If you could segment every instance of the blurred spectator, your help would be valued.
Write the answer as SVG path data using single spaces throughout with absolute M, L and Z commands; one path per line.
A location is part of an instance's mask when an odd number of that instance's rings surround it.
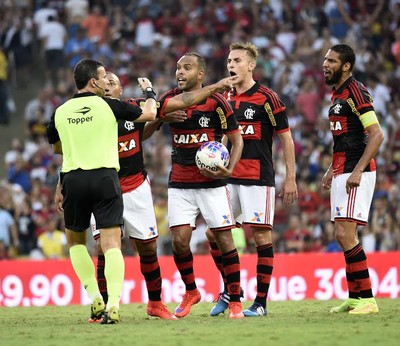
M 109 21 L 107 17 L 102 13 L 102 8 L 98 5 L 94 5 L 89 14 L 82 22 L 82 27 L 86 29 L 87 33 L 87 37 L 93 42 L 98 42 L 103 43 L 107 42 L 108 37 Z
M 61 259 L 66 257 L 67 253 L 67 239 L 64 232 L 57 229 L 57 219 L 49 219 L 45 224 L 44 230 L 38 238 L 38 247 L 46 259 Z
M 48 20 L 42 24 L 40 38 L 42 41 L 42 53 L 45 57 L 46 75 L 47 80 L 54 86 L 63 79 L 64 57 L 64 49 L 67 38 L 67 32 L 65 26 L 61 23 L 53 16 L 49 16 Z
M 76 24 L 80 25 L 83 19 L 87 17 L 89 9 L 89 1 L 87 0 L 67 0 L 66 2 L 65 0 L 66 20 L 66 24 L 69 26 L 75 24 Z
M 284 234 L 285 246 L 285 252 L 301 252 L 305 251 L 306 239 L 312 236 L 310 233 L 304 226 L 301 221 L 300 216 L 296 214 L 292 214 L 289 218 L 287 229 Z
M 324 11 L 326 16 L 329 20 L 329 25 L 330 31 L 334 37 L 342 41 L 346 36 L 350 27 L 353 24 L 350 15 L 350 7 L 346 0 L 327 0 L 324 6 Z
M 70 36 L 66 43 L 64 52 L 67 66 L 70 74 L 73 69 L 77 62 L 78 62 L 82 59 L 91 57 L 94 49 L 93 44 L 89 38 L 85 36 L 85 30 L 83 27 L 79 27 L 76 33 L 76 37 L 72 37 Z
M 303 126 L 305 131 L 311 131 L 316 121 L 318 115 L 319 109 L 319 104 L 320 98 L 318 93 L 316 89 L 316 82 L 311 76 L 307 76 L 302 82 L 299 90 L 296 97 L 295 102 L 299 110 L 303 116 L 304 122 Z
M 323 238 L 323 242 L 325 247 L 325 252 L 342 252 L 342 250 L 340 246 L 336 240 L 334 234 L 334 224 L 332 223 L 326 223 L 325 226 Z
M 121 6 L 113 6 L 112 11 L 110 25 L 110 40 L 112 44 L 117 44 L 121 38 L 122 39 L 133 40 L 135 32 L 135 23 L 130 14 L 126 9 Z
M 14 165 L 9 166 L 11 167 L 8 170 L 7 175 L 9 183 L 13 184 L 17 184 L 21 186 L 26 193 L 29 193 L 31 189 L 31 183 L 29 170 L 28 170 L 26 161 L 23 159 L 21 155 L 17 155 Z
M 0 125 L 7 125 L 9 122 L 9 111 L 8 102 L 9 98 L 8 83 L 8 63 L 6 55 L 4 51 L 0 45 Z
M 19 244 L 18 234 L 13 217 L 9 211 L 5 209 L 3 205 L 0 202 L 0 240 L 4 245 L 6 253 L 8 257 L 10 250 L 12 254 L 15 254 Z M 10 248 L 13 247 L 13 249 Z
M 20 206 L 16 210 L 15 219 L 19 237 L 19 249 L 18 251 L 19 255 L 29 255 L 32 250 L 36 248 L 36 243 L 35 226 L 32 217 L 32 210 L 28 199 L 26 197 Z
M 387 85 L 387 81 L 385 80 L 381 83 L 381 79 L 385 79 L 384 74 L 381 78 L 371 72 L 368 77 L 366 82 L 368 86 L 368 90 L 370 91 L 374 104 L 374 108 L 376 112 L 386 116 L 389 102 L 391 101 L 390 89 Z
M 33 17 L 33 21 L 36 27 L 36 36 L 40 38 L 42 36 L 41 31 L 43 24 L 45 24 L 48 20 L 51 15 L 54 18 L 58 18 L 58 14 L 57 10 L 48 6 L 48 1 L 41 1 L 41 7 L 35 11 Z
M 7 248 L 4 242 L 5 241 L 0 240 L 0 260 L 5 260 L 9 259 L 8 249 Z
M 397 64 L 400 65 L 400 27 L 396 29 L 394 33 L 395 37 L 395 41 L 392 43 L 391 48 L 391 52 L 394 57 Z
M 312 48 L 321 58 L 325 56 L 326 53 L 332 46 L 340 43 L 340 40 L 332 35 L 328 27 L 324 27 L 323 29 L 322 27 L 322 36 L 316 39 L 313 44 Z M 357 65 L 358 63 L 358 55 L 357 57 Z
M 18 156 L 22 155 L 22 154 L 24 150 L 24 146 L 20 138 L 13 138 L 11 142 L 11 147 L 6 153 L 4 157 L 4 161 L 6 168 L 7 169 L 8 169 L 13 165 L 14 165 L 18 157 Z
M 375 237 L 375 250 L 380 251 L 386 251 L 393 250 L 395 245 L 395 239 L 393 239 L 393 220 L 391 212 L 389 209 L 388 199 L 386 194 L 380 197 L 374 198 L 372 207 L 371 216 L 370 227 L 371 231 Z
M 146 4 L 145 6 L 140 6 L 137 11 L 137 16 L 135 20 L 136 27 L 135 30 L 135 37 L 134 41 L 136 46 L 143 51 L 147 51 L 153 46 L 154 42 L 154 38 L 155 30 L 154 23 L 152 18 L 149 14 L 149 8 Z
M 26 87 L 28 77 L 30 73 L 29 68 L 32 62 L 31 48 L 30 30 L 32 29 L 24 18 L 17 14 L 12 19 L 11 25 L 10 25 L 5 33 L 4 38 L 2 41 L 2 45 L 10 61 L 15 67 L 17 74 L 17 85 L 20 87 Z
M 31 119 L 28 123 L 28 133 L 31 139 L 35 141 L 40 140 L 38 139 L 43 138 L 46 136 L 47 126 L 49 122 L 50 121 L 46 118 L 45 111 L 45 110 L 43 106 L 39 105 L 39 106 L 36 111 L 35 117 Z
M 41 124 L 44 126 L 49 122 L 52 115 L 57 105 L 53 97 L 53 88 L 49 86 L 46 86 L 39 91 L 37 97 L 31 100 L 26 104 L 25 109 L 24 115 L 26 132 L 30 138 L 32 134 L 30 129 Z

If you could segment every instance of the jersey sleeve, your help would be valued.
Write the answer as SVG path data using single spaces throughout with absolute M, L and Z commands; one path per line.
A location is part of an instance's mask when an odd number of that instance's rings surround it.
M 170 90 L 161 95 L 161 96 L 158 101 L 159 101 L 159 104 L 157 106 L 157 118 L 161 118 L 161 119 L 165 117 L 165 109 L 169 101 L 169 99 L 177 95 L 182 92 L 177 88 Z
M 141 113 L 142 115 L 142 110 L 137 104 L 133 104 L 119 100 L 120 99 L 110 98 L 104 98 L 105 102 L 109 105 L 113 112 L 117 120 L 126 120 L 133 121 L 140 117 Z
M 286 107 L 284 103 L 280 99 L 278 95 L 274 91 L 270 90 L 266 95 L 267 96 L 265 104 L 264 103 L 264 108 L 269 119 L 276 132 L 280 133 L 285 132 L 289 130 L 289 126 L 288 121 L 286 114 Z
M 359 116 L 363 114 L 374 110 L 372 97 L 367 88 L 361 83 L 351 83 L 350 86 L 352 96 L 347 100 L 353 112 Z
M 224 98 L 222 94 L 217 93 L 210 97 L 215 99 L 217 104 L 216 107 L 216 111 L 220 119 L 222 131 L 225 133 L 230 133 L 234 132 L 239 131 L 239 125 L 233 113 L 232 107 L 230 105 L 228 101 Z
M 51 117 L 50 121 L 47 128 L 47 133 L 48 141 L 50 144 L 54 144 L 60 141 L 59 133 L 58 132 L 55 125 L 55 112 L 54 112 Z

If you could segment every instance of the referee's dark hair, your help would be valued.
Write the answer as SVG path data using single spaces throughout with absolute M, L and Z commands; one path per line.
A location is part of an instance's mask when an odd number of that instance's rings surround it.
M 349 46 L 345 44 L 339 44 L 335 45 L 330 48 L 331 50 L 336 52 L 339 54 L 339 58 L 343 64 L 348 63 L 350 63 L 350 70 L 351 72 L 353 68 L 355 63 L 356 58 L 354 50 Z
M 73 76 L 77 89 L 80 90 L 84 88 L 88 84 L 89 80 L 93 78 L 98 79 L 98 67 L 104 67 L 103 63 L 97 60 L 89 59 L 81 59 L 76 65 L 74 69 Z

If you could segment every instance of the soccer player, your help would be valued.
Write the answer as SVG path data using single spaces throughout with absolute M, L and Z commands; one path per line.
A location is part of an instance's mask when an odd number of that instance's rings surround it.
M 117 119 L 121 119 L 141 121 L 154 120 L 157 112 L 155 96 L 150 80 L 143 78 L 138 80 L 140 87 L 146 91 L 146 102 L 142 108 L 111 98 L 104 98 L 108 82 L 104 66 L 101 62 L 90 59 L 82 59 L 74 68 L 73 76 L 78 92 L 69 100 L 57 108 L 51 119 L 47 131 L 49 143 L 54 145 L 55 152 L 64 154 L 60 178 L 63 200 L 55 200 L 56 204 L 62 203 L 65 221 L 65 230 L 68 242 L 70 257 L 74 270 L 92 301 L 92 313 L 96 316 L 104 315 L 102 324 L 114 324 L 120 322 L 119 305 L 124 276 L 124 262 L 121 250 L 120 229 L 123 223 L 123 203 L 117 172 L 119 168 L 118 153 L 115 147 L 118 139 Z M 86 247 L 86 231 L 90 224 L 90 217 L 93 212 L 101 235 L 101 244 L 105 258 L 105 273 L 109 298 L 106 307 L 100 294 L 95 275 L 94 265 Z M 56 198 L 61 195 L 57 193 Z
M 147 315 L 163 319 L 176 320 L 176 316 L 170 313 L 167 308 L 161 301 L 162 279 L 157 254 L 157 247 L 156 240 L 158 236 L 158 232 L 149 179 L 143 163 L 142 141 L 148 138 L 153 133 L 146 130 L 145 123 L 141 122 L 136 123 L 120 119 L 118 123 L 118 147 L 120 168 L 119 178 L 124 204 L 124 229 L 131 241 L 133 247 L 138 250 L 140 261 L 140 269 L 146 283 L 149 301 L 147 307 Z M 163 110 L 168 113 L 177 109 L 189 107 L 195 102 L 218 90 L 222 91 L 231 85 L 233 78 L 226 78 L 213 85 L 168 99 Z M 104 276 L 104 256 L 99 242 L 100 235 L 95 225 L 92 224 L 93 234 L 98 244 L 97 278 L 99 283 L 99 287 L 105 301 L 107 300 L 107 288 Z M 113 73 L 108 72 L 106 76 L 109 82 L 107 89 L 106 96 L 120 99 L 123 91 L 119 78 Z M 181 116 L 177 112 L 168 115 L 168 121 L 181 122 L 187 117 Z M 145 99 L 128 99 L 123 101 L 139 106 Z M 88 322 L 97 322 L 96 316 L 91 316 Z
M 192 232 L 195 227 L 196 217 L 201 213 L 208 226 L 215 235 L 216 241 L 222 252 L 222 264 L 227 274 L 227 289 L 231 297 L 229 306 L 230 318 L 244 318 L 240 301 L 240 266 L 238 253 L 234 245 L 231 230 L 236 225 L 233 218 L 225 178 L 230 176 L 241 154 L 243 143 L 237 122 L 233 115 L 232 108 L 221 94 L 216 93 L 203 101 L 186 109 L 187 120 L 180 123 L 170 123 L 172 142 L 172 166 L 169 180 L 168 195 L 168 217 L 172 238 L 172 244 L 174 260 L 186 288 L 185 293 L 180 304 L 175 308 L 175 316 L 180 318 L 189 314 L 192 306 L 201 300 L 201 295 L 196 285 L 193 267 L 193 256 L 189 246 Z M 178 87 L 167 92 L 159 99 L 161 103 L 176 95 L 183 95 L 201 88 L 206 66 L 204 58 L 198 54 L 189 52 L 182 56 L 177 63 L 176 76 Z M 230 155 L 230 162 L 227 168 L 221 167 L 217 172 L 212 172 L 206 169 L 199 170 L 195 163 L 195 155 L 197 150 L 205 141 L 220 141 L 223 135 L 227 136 L 232 144 Z M 162 103 L 160 109 L 161 120 L 166 112 Z
M 374 158 L 383 142 L 384 137 L 374 110 L 372 98 L 367 88 L 353 77 L 352 72 L 356 58 L 353 49 L 345 44 L 339 44 L 330 48 L 324 58 L 323 67 L 325 83 L 333 88 L 329 113 L 330 128 L 333 136 L 333 158 L 332 163 L 322 179 L 322 187 L 327 190 L 331 189 L 331 219 L 334 223 L 335 236 L 344 253 L 344 257 L 346 265 L 346 278 L 350 297 L 340 305 L 331 309 L 331 313 L 346 312 L 353 315 L 373 314 L 378 313 L 379 309 L 372 293 L 366 255 L 358 239 L 357 232 L 357 225 L 366 226 L 376 180 L 376 166 Z
M 224 94 L 234 110 L 235 117 L 240 124 L 244 145 L 241 157 L 232 174 L 228 180 L 228 184 L 234 216 L 239 221 L 250 226 L 257 251 L 257 294 L 252 305 L 243 312 L 246 317 L 267 316 L 267 298 L 273 267 L 273 255 L 272 235 L 275 201 L 275 174 L 272 159 L 273 134 L 277 134 L 282 144 L 286 168 L 286 175 L 280 195 L 285 205 L 291 204 L 297 197 L 297 187 L 295 177 L 295 162 L 294 145 L 285 110 L 285 106 L 274 91 L 253 79 L 253 72 L 256 66 L 258 51 L 254 44 L 237 42 L 230 45 L 230 50 L 227 62 L 227 68 L 229 73 L 238 77 L 234 85 L 234 89 Z M 217 266 L 225 282 L 227 273 L 223 271 L 220 262 L 220 250 L 212 233 L 207 231 L 207 236 L 210 243 L 210 251 Z M 230 301 L 230 296 L 226 289 L 221 293 L 217 303 L 210 312 L 210 316 L 216 316 L 225 311 Z

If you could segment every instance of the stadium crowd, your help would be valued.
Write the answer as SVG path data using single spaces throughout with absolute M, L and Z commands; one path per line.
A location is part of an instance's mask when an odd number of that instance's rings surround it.
M 121 79 L 124 89 L 123 97 L 140 97 L 141 93 L 136 81 L 138 76 L 148 76 L 158 95 L 176 86 L 175 73 L 177 59 L 186 51 L 196 51 L 206 58 L 208 84 L 226 76 L 226 61 L 230 42 L 251 41 L 259 47 L 256 79 L 276 90 L 287 107 L 287 112 L 295 143 L 299 199 L 292 207 L 286 208 L 277 200 L 273 235 L 277 252 L 341 251 L 333 236 L 333 227 L 330 222 L 329 195 L 320 188 L 320 180 L 330 163 L 332 146 L 328 118 L 330 90 L 325 86 L 322 71 L 323 57 L 331 45 L 341 42 L 351 45 L 356 51 L 355 77 L 367 86 L 374 99 L 374 106 L 385 135 L 385 142 L 377 157 L 377 185 L 368 226 L 358 230 L 364 251 L 387 251 L 400 249 L 400 88 L 400 0 L 364 0 L 232 1 L 211 0 L 137 1 L 120 0 L 14 1 L 0 1 L 0 126 L 6 126 L 11 121 L 10 92 L 7 88 L 11 67 L 15 68 L 18 83 L 24 85 L 35 62 L 44 68 L 45 82 L 33 100 L 26 100 L 24 115 L 24 133 L 13 139 L 4 158 L 7 174 L 0 182 L 0 259 L 22 256 L 53 258 L 66 256 L 62 217 L 54 208 L 53 201 L 61 157 L 53 154 L 46 137 L 47 124 L 54 109 L 73 94 L 72 68 L 81 58 L 90 57 L 100 60 Z M 171 149 L 168 127 L 164 126 L 144 143 L 146 166 L 151 180 L 160 237 L 158 242 L 160 255 L 172 254 L 166 216 L 168 179 Z M 208 253 L 203 223 L 199 220 L 200 225 L 194 233 L 192 250 L 196 253 Z M 277 192 L 282 182 L 285 166 L 278 140 L 274 149 Z M 250 231 L 242 228 L 237 238 L 244 237 L 243 253 L 252 250 Z M 125 243 L 124 254 L 136 254 Z M 95 244 L 89 236 L 89 247 Z

